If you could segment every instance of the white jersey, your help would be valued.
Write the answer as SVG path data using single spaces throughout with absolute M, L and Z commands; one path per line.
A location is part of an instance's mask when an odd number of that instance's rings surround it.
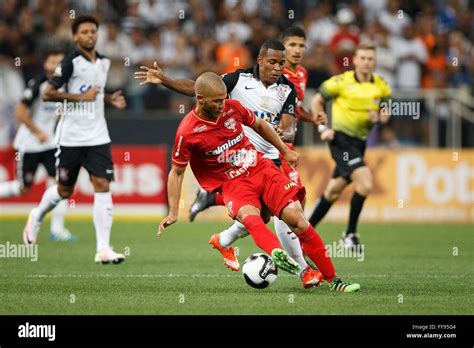
M 12 146 L 18 151 L 22 153 L 29 152 L 42 152 L 56 148 L 56 144 L 54 140 L 54 134 L 57 118 L 55 111 L 55 102 L 45 102 L 41 99 L 41 95 L 48 84 L 46 76 L 43 74 L 35 78 L 30 80 L 27 87 L 24 92 L 21 102 L 29 107 L 31 119 L 35 126 L 48 135 L 47 141 L 41 143 L 36 136 L 23 122 L 19 127 Z
M 105 88 L 107 77 L 111 62 L 112 61 L 96 52 L 97 59 L 93 62 L 88 58 L 79 50 L 78 50 L 66 56 L 59 67 L 57 67 L 52 77 L 49 81 L 54 87 L 59 88 L 64 85 L 65 89 L 68 93 L 77 94 L 84 93 L 90 88 L 98 87 L 99 91 L 95 101 L 87 102 L 77 102 L 65 101 L 61 104 L 55 103 L 61 107 L 61 117 L 57 128 L 56 135 L 57 142 L 63 146 L 77 147 L 102 145 L 111 142 L 109 135 L 104 113 L 104 104 Z
M 278 81 L 269 87 L 265 87 L 258 77 L 258 65 L 251 68 L 243 70 L 240 69 L 232 73 L 227 74 L 222 77 L 226 85 L 229 98 L 238 100 L 247 108 L 251 110 L 256 116 L 266 121 L 273 126 L 278 125 L 281 119 L 281 115 L 284 113 L 294 116 L 296 110 L 297 98 L 296 91 L 293 85 L 283 74 Z M 279 158 L 279 151 L 271 144 L 262 138 L 259 134 L 249 127 L 244 126 L 244 132 L 256 149 L 264 154 L 264 158 L 275 159 Z

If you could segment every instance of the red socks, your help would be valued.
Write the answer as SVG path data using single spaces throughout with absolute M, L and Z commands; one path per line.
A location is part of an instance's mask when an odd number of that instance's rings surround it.
M 276 248 L 282 248 L 278 239 L 267 227 L 261 217 L 256 215 L 252 215 L 245 217 L 242 222 L 254 240 L 256 245 L 266 252 L 267 254 L 271 255 L 272 251 Z
M 225 205 L 224 200 L 222 194 L 218 193 L 216 193 L 215 198 L 215 204 L 218 206 L 223 206 Z
M 309 257 L 316 265 L 325 278 L 328 282 L 332 281 L 336 276 L 334 267 L 330 258 L 326 252 L 325 246 L 323 242 L 318 234 L 310 224 L 309 224 L 307 229 L 303 232 L 297 235 L 301 242 L 304 248 L 304 250 Z

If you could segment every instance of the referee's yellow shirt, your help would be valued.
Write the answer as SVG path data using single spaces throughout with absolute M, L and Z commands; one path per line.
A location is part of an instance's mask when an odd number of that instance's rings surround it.
M 325 100 L 333 99 L 332 110 L 332 129 L 342 132 L 362 140 L 366 140 L 373 125 L 369 118 L 368 113 L 371 110 L 379 111 L 381 102 L 389 99 L 391 94 L 391 90 L 388 84 L 377 74 L 373 73 L 372 78 L 370 82 L 359 82 L 356 77 L 355 72 L 352 70 L 334 76 L 322 83 L 319 91 Z

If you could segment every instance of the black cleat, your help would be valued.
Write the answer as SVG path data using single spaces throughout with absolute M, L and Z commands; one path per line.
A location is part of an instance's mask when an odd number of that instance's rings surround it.
M 210 207 L 215 205 L 215 194 L 207 192 L 201 188 L 199 188 L 195 199 L 190 208 L 189 217 L 189 221 L 193 222 L 198 213 Z
M 359 239 L 359 235 L 356 233 L 348 233 L 350 234 L 343 233 L 342 237 L 340 242 L 345 249 L 350 249 L 355 252 L 358 253 L 363 253 L 363 246 L 360 242 Z

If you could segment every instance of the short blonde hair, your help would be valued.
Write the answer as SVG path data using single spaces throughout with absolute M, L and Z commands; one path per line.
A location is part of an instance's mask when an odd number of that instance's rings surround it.
M 376 47 L 374 43 L 370 42 L 362 42 L 364 43 L 360 43 L 356 48 L 354 53 L 357 53 L 358 50 L 371 50 L 376 51 Z

